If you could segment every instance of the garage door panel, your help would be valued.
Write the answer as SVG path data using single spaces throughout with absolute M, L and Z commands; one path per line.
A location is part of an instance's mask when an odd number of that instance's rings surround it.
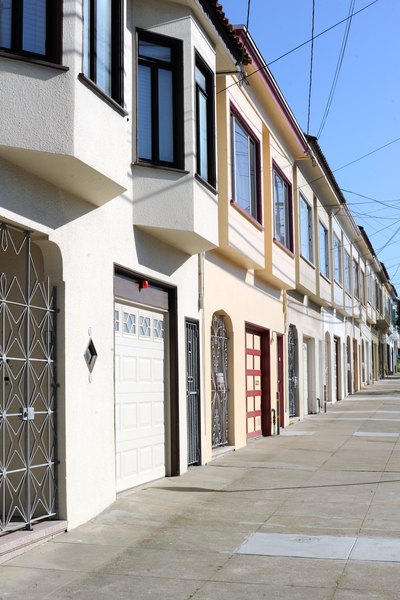
M 117 491 L 128 489 L 154 479 L 165 476 L 164 357 L 164 339 L 165 331 L 163 314 L 117 303 L 115 311 L 116 315 L 115 350 L 116 446 Z

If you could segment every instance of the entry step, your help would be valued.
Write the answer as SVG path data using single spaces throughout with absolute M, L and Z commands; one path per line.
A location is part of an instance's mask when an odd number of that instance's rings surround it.
M 20 530 L 12 532 L 6 533 L 0 536 L 0 564 L 22 554 L 64 532 L 67 530 L 68 522 L 64 520 L 57 521 L 45 521 L 35 524 L 32 531 Z

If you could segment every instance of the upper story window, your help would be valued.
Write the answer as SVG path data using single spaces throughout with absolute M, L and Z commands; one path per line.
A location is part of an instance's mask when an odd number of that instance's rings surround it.
M 0 0 L 0 51 L 12 54 L 59 64 L 61 63 L 61 35 L 62 13 L 61 0 Z
M 155 165 L 183 169 L 184 165 L 183 146 L 183 108 L 182 95 L 183 91 L 182 72 L 182 41 L 144 31 L 138 31 L 137 107 L 138 111 L 137 125 L 138 153 L 138 160 Z
M 236 111 L 232 110 L 231 115 L 232 164 L 232 190 L 233 200 L 251 216 L 261 223 L 261 198 L 258 174 L 259 172 L 259 142 L 248 127 L 246 123 L 240 118 Z
M 334 264 L 334 278 L 338 283 L 342 284 L 342 259 L 341 244 L 339 238 L 334 233 L 333 238 Z
M 346 292 L 351 295 L 351 266 L 350 257 L 349 253 L 346 251 L 344 252 L 345 262 L 345 288 Z
M 371 304 L 371 271 L 368 267 L 367 270 L 367 302 Z
M 214 118 L 214 78 L 211 70 L 200 56 L 196 53 L 195 75 L 196 97 L 196 134 L 197 142 L 196 146 L 197 156 L 197 174 L 213 186 L 216 186 L 215 165 Z
M 359 294 L 359 290 L 358 271 L 358 264 L 354 259 L 353 262 L 353 293 L 356 298 L 360 298 Z
M 360 272 L 360 299 L 362 304 L 365 305 L 365 276 L 363 271 L 361 269 Z
M 375 304 L 375 308 L 378 310 L 382 309 L 381 308 L 381 301 L 382 303 L 381 296 L 381 290 L 379 285 L 377 281 L 375 281 L 375 300 L 376 300 Z
M 309 203 L 300 194 L 300 229 L 301 249 L 301 253 L 308 261 L 313 262 L 313 228 L 312 209 Z
M 275 239 L 283 245 L 293 253 L 293 237 L 292 214 L 292 185 L 279 168 L 275 165 L 273 168 L 273 181 L 274 203 L 274 217 Z
M 319 236 L 320 258 L 320 271 L 323 275 L 329 279 L 329 245 L 328 230 L 320 221 L 319 226 Z
M 123 104 L 123 69 L 122 65 L 123 61 L 122 17 L 121 0 L 84 0 L 84 28 L 83 51 L 83 73 L 90 79 L 104 92 L 119 104 Z
M 376 290 L 375 281 L 373 277 L 372 276 L 372 271 L 371 274 L 371 304 L 373 308 L 376 308 Z

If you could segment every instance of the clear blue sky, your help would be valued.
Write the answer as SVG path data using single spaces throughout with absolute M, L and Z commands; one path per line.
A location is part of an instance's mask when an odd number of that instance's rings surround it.
M 352 19 L 347 44 L 339 77 L 328 117 L 318 140 L 358 224 L 364 227 L 376 251 L 383 247 L 396 232 L 391 243 L 377 255 L 384 263 L 400 296 L 400 140 L 362 160 L 343 169 L 337 169 L 400 137 L 400 0 L 379 0 Z M 267 64 L 311 38 L 313 0 L 251 0 L 250 9 L 249 31 Z M 329 96 L 346 27 L 344 23 L 314 40 L 313 75 L 309 134 L 317 136 Z M 303 130 L 307 131 L 311 44 L 308 44 L 271 65 L 270 69 Z M 349 16 L 352 0 L 315 0 L 314 36 Z M 224 0 L 223 8 L 231 24 L 246 24 L 248 0 Z M 373 0 L 355 0 L 353 13 L 366 6 Z M 389 208 L 348 191 L 389 203 Z

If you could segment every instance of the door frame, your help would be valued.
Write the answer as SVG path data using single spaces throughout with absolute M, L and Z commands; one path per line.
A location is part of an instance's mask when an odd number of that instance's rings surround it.
M 277 388 L 280 395 L 280 427 L 284 429 L 285 423 L 285 413 L 284 378 L 285 371 L 284 366 L 284 337 L 282 333 L 276 333 L 277 341 Z
M 261 336 L 261 388 L 262 392 L 261 399 L 261 424 L 262 436 L 268 436 L 272 434 L 271 429 L 272 424 L 271 407 L 271 394 L 270 371 L 270 329 L 264 328 L 252 323 L 245 321 L 245 335 L 247 331 Z M 245 404 L 245 419 L 247 419 L 247 407 Z M 245 341 L 244 354 L 246 356 L 246 343 Z M 245 359 L 245 371 L 246 369 L 246 358 Z M 246 432 L 247 430 L 247 422 L 246 424 Z
M 166 397 L 168 401 L 169 415 L 169 429 L 166 425 L 165 439 L 166 455 L 170 457 L 170 467 L 166 463 L 167 475 L 176 476 L 180 474 L 179 399 L 178 343 L 178 328 L 177 307 L 178 293 L 177 286 L 169 284 L 114 263 L 114 297 L 147 307 L 157 309 L 162 309 L 168 311 L 169 325 L 169 338 L 165 348 L 169 371 L 169 376 L 165 386 Z M 148 287 L 143 287 L 144 280 L 148 283 Z

